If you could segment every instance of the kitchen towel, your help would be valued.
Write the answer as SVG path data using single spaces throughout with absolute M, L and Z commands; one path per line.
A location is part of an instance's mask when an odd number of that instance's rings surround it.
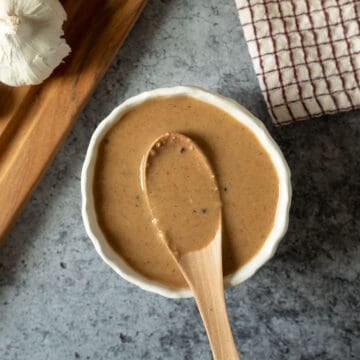
M 275 124 L 280 125 L 332 113 L 360 108 L 360 0 L 235 0 L 237 5 L 245 37 L 259 83 L 270 113 Z

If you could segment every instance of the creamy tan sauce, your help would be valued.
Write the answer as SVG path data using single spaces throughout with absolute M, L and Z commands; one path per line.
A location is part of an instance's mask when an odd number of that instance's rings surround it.
M 191 139 L 180 134 L 169 133 L 163 136 L 154 143 L 143 165 L 143 182 L 153 223 L 159 233 L 160 238 L 165 242 L 176 257 L 180 257 L 184 254 L 203 248 L 214 239 L 220 225 L 221 213 L 221 202 L 218 188 L 214 174 L 206 158 L 201 151 Z
M 151 222 L 152 218 L 143 195 L 140 180 L 140 169 L 142 158 L 156 138 L 167 132 L 179 132 L 192 138 L 203 150 L 214 170 L 221 194 L 223 221 L 223 259 L 225 275 L 234 272 L 249 261 L 260 249 L 272 228 L 275 216 L 278 199 L 278 178 L 271 159 L 251 131 L 220 109 L 203 102 L 187 97 L 176 97 L 149 101 L 128 112 L 108 131 L 99 148 L 94 181 L 94 190 L 95 206 L 99 224 L 110 245 L 135 269 L 145 276 L 175 287 L 185 287 L 186 283 L 169 252 L 165 243 L 159 239 L 157 231 Z

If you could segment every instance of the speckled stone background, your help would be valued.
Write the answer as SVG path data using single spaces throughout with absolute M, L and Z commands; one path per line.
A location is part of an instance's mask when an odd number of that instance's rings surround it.
M 274 258 L 250 280 L 238 287 L 227 291 L 228 306 L 237 344 L 244 360 L 333 360 L 360 359 L 360 112 L 354 112 L 305 122 L 278 129 L 272 126 L 251 65 L 233 0 L 180 1 L 152 0 L 149 4 L 52 165 L 0 251 L 0 360 L 91 359 L 95 360 L 170 359 L 211 359 L 208 342 L 193 300 L 169 300 L 143 291 L 124 281 L 102 262 L 85 234 L 80 213 L 80 171 L 89 139 L 97 124 L 118 104 L 131 95 L 165 85 L 196 84 L 236 99 L 262 119 L 282 148 L 293 173 L 294 196 L 289 231 Z

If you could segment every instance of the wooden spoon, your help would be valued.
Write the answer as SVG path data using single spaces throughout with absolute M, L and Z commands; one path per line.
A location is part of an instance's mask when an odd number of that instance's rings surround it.
M 161 238 L 165 241 L 171 253 L 193 293 L 207 332 L 213 354 L 214 360 L 238 360 L 239 356 L 234 341 L 227 313 L 224 292 L 222 264 L 222 250 L 221 202 L 217 183 L 207 158 L 191 139 L 178 133 L 166 133 L 158 138 L 151 146 L 148 152 L 143 159 L 141 167 L 141 182 L 153 221 Z

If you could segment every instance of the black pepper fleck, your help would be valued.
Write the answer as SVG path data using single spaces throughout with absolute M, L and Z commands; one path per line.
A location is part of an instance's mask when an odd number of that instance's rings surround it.
M 76 352 L 75 353 L 75 358 L 78 359 L 80 358 L 80 354 Z
M 180 152 L 180 153 L 184 153 L 186 149 L 184 148 L 186 147 L 181 147 Z
M 132 337 L 122 333 L 121 332 L 119 336 L 122 343 L 129 343 L 133 342 L 133 341 Z
M 207 209 L 205 208 L 203 208 L 202 211 L 203 214 L 207 213 Z
M 225 187 L 223 188 L 224 192 L 227 192 L 229 190 L 227 189 L 229 188 Z
M 66 264 L 64 262 L 60 262 L 60 266 L 62 269 L 66 269 Z

